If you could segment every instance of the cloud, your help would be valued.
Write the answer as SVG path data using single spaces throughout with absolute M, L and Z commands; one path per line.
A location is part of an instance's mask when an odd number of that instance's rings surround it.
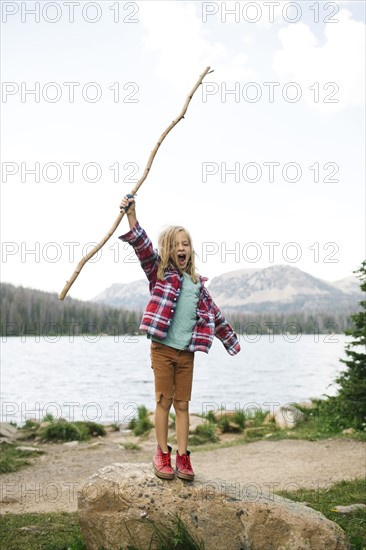
M 304 92 L 304 99 L 308 101 L 309 106 L 324 112 L 335 112 L 350 106 L 363 104 L 365 91 L 365 77 L 364 73 L 365 59 L 365 25 L 361 22 L 353 20 L 351 12 L 346 9 L 341 9 L 337 15 L 339 22 L 325 26 L 325 42 L 322 47 L 318 47 L 318 40 L 305 23 L 299 23 L 279 30 L 278 35 L 283 47 L 274 53 L 273 67 L 279 76 L 300 84 Z M 333 91 L 331 85 L 327 90 L 323 90 L 323 86 L 329 82 L 335 82 L 339 89 L 330 99 L 339 99 L 338 103 L 324 103 L 324 98 Z M 314 93 L 308 88 L 319 81 L 319 102 L 314 102 Z
M 202 22 L 194 2 L 170 1 L 143 2 L 140 12 L 140 19 L 144 27 L 144 41 L 146 48 L 157 53 L 156 71 L 160 77 L 171 82 L 179 88 L 187 85 L 187 82 L 194 81 L 206 66 L 211 66 L 220 76 L 220 80 L 241 80 L 254 77 L 255 73 L 248 65 L 249 60 L 245 52 L 230 52 L 225 44 L 212 38 L 210 31 Z
M 252 2 L 229 1 L 219 3 L 215 2 L 218 6 L 218 10 L 215 16 L 221 22 L 225 21 L 225 25 L 238 26 L 239 23 L 242 28 L 246 28 L 255 25 L 256 28 L 264 28 L 268 30 L 273 24 L 279 24 L 284 22 L 283 13 L 283 8 L 289 5 L 288 0 L 281 0 L 272 3 L 267 0 L 256 0 Z

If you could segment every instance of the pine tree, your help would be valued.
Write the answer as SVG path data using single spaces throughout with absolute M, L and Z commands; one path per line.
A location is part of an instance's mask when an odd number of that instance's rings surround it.
M 346 344 L 345 351 L 348 359 L 340 359 L 348 368 L 337 377 L 336 381 L 339 386 L 338 394 L 332 400 L 333 410 L 341 423 L 345 426 L 363 430 L 366 426 L 366 316 L 366 300 L 359 301 L 362 310 L 350 316 L 353 321 L 353 328 L 345 331 L 345 334 L 353 337 L 352 341 Z M 365 259 L 358 270 L 354 271 L 358 276 L 361 281 L 361 289 L 365 294 L 366 299 L 366 261 Z

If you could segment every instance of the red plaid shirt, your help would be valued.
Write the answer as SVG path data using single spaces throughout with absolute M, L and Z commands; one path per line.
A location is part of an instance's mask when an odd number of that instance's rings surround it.
M 119 237 L 123 241 L 127 242 L 133 247 L 150 284 L 151 298 L 147 305 L 139 328 L 152 336 L 162 339 L 166 337 L 172 321 L 181 290 L 183 277 L 178 269 L 170 269 L 165 271 L 164 280 L 157 279 L 157 272 L 160 258 L 146 233 L 138 223 L 127 233 Z M 201 351 L 208 353 L 213 341 L 214 336 L 219 338 L 230 355 L 236 355 L 240 350 L 240 344 L 234 331 L 212 299 L 204 284 L 208 279 L 200 276 L 201 289 L 197 305 L 197 321 L 192 330 L 192 337 L 187 349 L 192 352 Z

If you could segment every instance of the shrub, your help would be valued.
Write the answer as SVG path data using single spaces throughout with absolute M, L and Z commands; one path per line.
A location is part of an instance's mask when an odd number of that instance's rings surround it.
M 237 410 L 233 418 L 233 422 L 239 425 L 242 430 L 244 429 L 245 425 L 245 421 L 246 419 L 245 414 L 243 410 Z
M 122 443 L 122 446 L 127 450 L 140 450 L 141 448 L 140 446 L 134 443 L 128 442 L 124 443 Z
M 199 445 L 212 442 L 216 442 L 218 439 L 216 433 L 216 428 L 215 424 L 209 422 L 207 423 L 203 423 L 197 426 L 193 435 L 189 437 L 189 443 L 192 445 Z
M 215 425 L 209 422 L 208 423 L 204 423 L 197 426 L 195 432 L 196 434 L 201 436 L 207 439 L 207 441 L 213 442 L 217 442 L 217 437 L 215 427 Z
M 247 415 L 247 419 L 253 421 L 253 426 L 261 426 L 263 423 L 268 414 L 268 411 L 265 411 L 256 409 L 252 412 L 251 412 Z
M 79 427 L 82 431 L 84 431 L 90 436 L 104 436 L 106 435 L 106 431 L 104 426 L 100 424 L 90 421 L 75 421 L 74 424 Z
M 119 425 L 117 423 L 113 423 L 110 425 L 111 431 L 119 431 L 120 429 Z
M 351 427 L 348 422 L 339 409 L 339 403 L 335 397 L 329 397 L 328 399 L 320 400 L 322 399 L 314 400 L 314 408 L 307 418 L 309 420 L 313 417 L 316 422 L 317 430 L 319 434 L 334 434 L 339 433 L 340 430 Z
M 134 435 L 139 436 L 149 433 L 153 426 L 149 418 L 149 414 L 145 406 L 143 405 L 138 407 L 138 413 L 137 418 L 133 418 L 129 423 L 128 428 L 133 430 Z
M 223 433 L 230 432 L 230 423 L 228 418 L 226 415 L 222 415 L 220 419 L 218 421 L 218 425 L 221 430 Z
M 217 419 L 213 410 L 210 410 L 202 416 L 208 421 L 212 423 L 217 423 Z
M 42 422 L 51 422 L 55 420 L 54 416 L 50 413 L 47 414 L 43 417 Z
M 39 426 L 39 422 L 35 421 L 31 419 L 27 419 L 25 423 L 23 428 L 27 430 L 32 429 L 32 430 Z
M 223 433 L 230 432 L 242 432 L 245 426 L 245 413 L 241 410 L 237 410 L 233 416 L 227 416 L 223 410 L 221 417 L 218 421 L 219 427 Z
M 358 430 L 364 430 L 366 426 L 366 355 L 365 351 L 366 341 L 366 299 L 359 302 L 362 310 L 352 315 L 353 328 L 345 331 L 345 334 L 353 337 L 353 340 L 345 346 L 345 352 L 348 358 L 339 360 L 348 367 L 335 380 L 339 387 L 337 395 L 333 396 L 322 402 L 320 408 L 321 414 L 328 418 L 330 425 L 334 428 L 342 429 L 352 427 Z M 353 273 L 359 273 L 361 292 L 366 293 L 366 260 L 364 260 L 359 269 Z
M 42 440 L 55 441 L 67 441 L 78 440 L 80 441 L 88 439 L 90 437 L 86 429 L 83 425 L 76 425 L 75 423 L 71 423 L 64 420 L 58 420 L 51 423 L 47 426 L 40 430 L 40 436 Z

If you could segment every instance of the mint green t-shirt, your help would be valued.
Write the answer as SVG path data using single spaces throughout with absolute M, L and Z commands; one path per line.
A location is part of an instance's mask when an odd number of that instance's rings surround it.
M 192 337 L 192 331 L 197 319 L 196 310 L 201 286 L 200 282 L 193 283 L 190 275 L 183 273 L 183 279 L 182 286 L 173 319 L 168 331 L 166 339 L 160 339 L 154 336 L 152 338 L 153 341 L 159 342 L 176 349 L 182 350 L 187 349 Z

